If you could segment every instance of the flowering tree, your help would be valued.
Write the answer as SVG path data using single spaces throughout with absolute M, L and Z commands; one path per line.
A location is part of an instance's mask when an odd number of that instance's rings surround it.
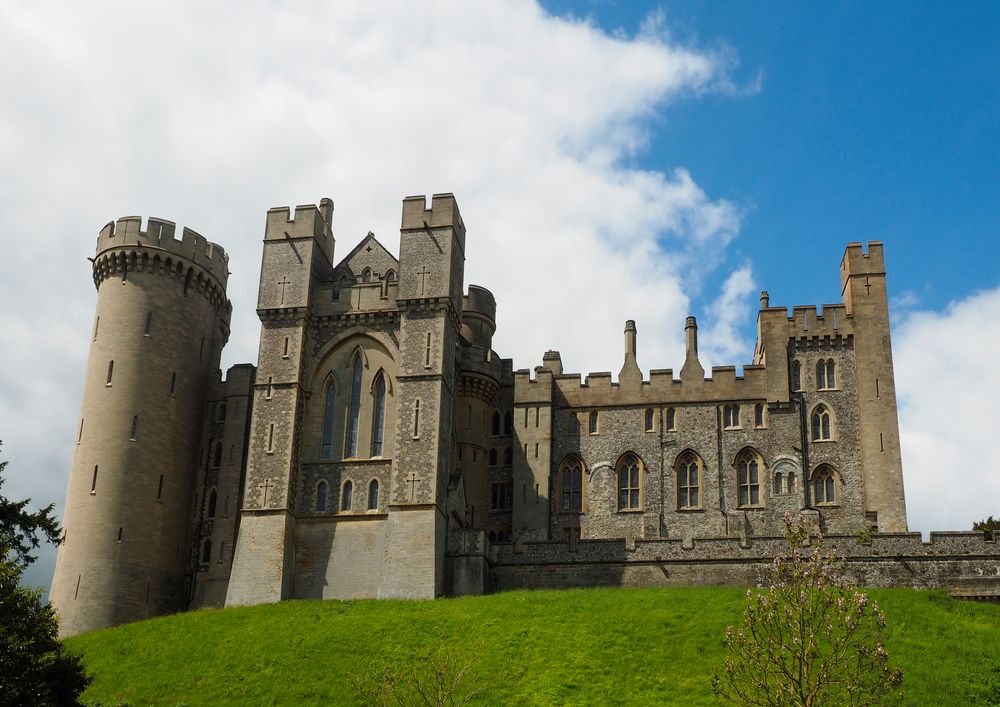
M 890 667 L 882 636 L 886 624 L 884 614 L 867 593 L 851 587 L 843 576 L 844 562 L 823 551 L 821 535 L 811 552 L 807 548 L 808 532 L 803 518 L 786 514 L 785 521 L 790 557 L 777 556 L 768 568 L 767 589 L 747 592 L 747 605 L 740 628 L 727 627 L 726 640 L 729 654 L 721 672 L 712 677 L 713 690 L 718 700 L 744 705 L 794 705 L 804 707 L 823 705 L 889 705 L 901 702 L 902 670 Z

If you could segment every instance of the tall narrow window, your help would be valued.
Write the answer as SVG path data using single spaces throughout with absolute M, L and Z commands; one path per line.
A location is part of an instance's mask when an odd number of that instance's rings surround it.
M 583 475 L 581 462 L 575 458 L 569 458 L 560 466 L 560 483 L 561 499 L 560 510 L 567 512 L 582 512 L 582 479 Z
M 638 459 L 633 454 L 628 454 L 621 460 L 618 471 L 618 510 L 640 510 L 640 467 Z
M 201 561 L 202 564 L 206 564 L 210 562 L 211 558 L 211 549 L 212 545 L 211 540 L 212 539 L 206 538 L 202 544 Z
M 289 350 L 290 340 L 288 336 L 284 337 L 282 358 L 287 358 L 289 355 Z
M 467 409 L 467 414 L 466 427 L 471 429 L 472 425 L 472 406 L 468 404 Z
M 374 479 L 369 483 L 368 494 L 368 510 L 373 511 L 378 510 L 379 496 L 379 485 L 378 480 Z
M 95 321 L 92 340 L 96 341 L 98 336 L 99 324 L 100 319 L 98 315 L 95 319 Z
M 830 413 L 825 405 L 820 404 L 814 410 L 811 417 L 812 437 L 813 441 L 825 441 L 832 439 L 831 430 Z
M 681 456 L 677 466 L 678 509 L 687 510 L 700 508 L 700 466 L 699 459 L 690 451 Z
M 84 418 L 81 418 L 78 430 L 78 443 L 82 442 L 82 437 L 84 426 Z
M 512 447 L 506 447 L 504 454 L 504 466 L 511 466 L 512 462 L 513 454 Z
M 723 427 L 729 429 L 736 429 L 740 428 L 740 405 L 725 405 L 723 408 Z
M 646 409 L 644 412 L 644 427 L 645 431 L 649 432 L 654 431 L 654 411 L 651 409 Z
M 352 507 L 352 482 L 348 480 L 344 483 L 341 498 L 341 511 L 349 511 Z
M 268 376 L 267 383 L 265 391 L 265 399 L 272 400 L 273 392 L 273 376 Z
M 164 475 L 160 473 L 159 477 L 157 495 L 157 501 L 162 501 L 162 496 L 164 480 Z
M 668 431 L 676 431 L 676 409 L 672 407 L 667 409 L 666 416 L 666 427 Z
M 801 382 L 801 365 L 799 361 L 796 360 L 792 362 L 791 381 L 792 391 L 798 391 L 802 389 Z
M 495 448 L 490 448 L 488 455 L 488 462 L 489 466 L 493 467 L 497 466 L 498 462 L 498 450 Z
M 425 360 L 425 367 L 431 367 L 432 332 L 427 332 L 426 337 Z
M 172 372 L 171 376 L 170 389 L 170 394 L 172 397 L 175 393 L 176 383 L 176 372 Z
M 816 366 L 817 388 L 820 389 L 825 389 L 828 387 L 826 381 L 826 363 L 824 360 L 820 360 Z
M 199 356 L 199 360 L 203 359 L 205 344 L 205 339 L 203 336 L 201 339 L 200 345 Z
M 512 413 L 509 411 L 505 413 L 504 420 L 504 435 L 508 436 L 512 434 Z
M 211 466 L 214 468 L 218 468 L 221 466 L 223 446 L 221 441 L 217 441 L 213 443 L 212 454 L 212 459 Z
M 325 397 L 323 427 L 321 453 L 321 458 L 329 458 L 331 453 L 335 396 L 335 384 L 332 379 L 327 386 Z M 270 377 L 268 386 L 270 390 Z M 267 397 L 271 397 L 268 393 Z
M 413 438 L 418 438 L 420 429 L 420 400 L 416 399 L 414 402 L 413 419 Z
M 144 336 L 151 336 L 152 320 L 152 316 L 153 316 L 152 312 L 148 312 L 146 317 L 144 329 Z
M 754 407 L 754 423 L 755 427 L 760 428 L 764 427 L 764 403 L 756 403 Z
M 825 366 L 826 372 L 826 382 L 827 388 L 832 389 L 836 388 L 835 363 L 833 359 L 828 359 Z
M 275 426 L 274 422 L 269 424 L 267 446 L 266 451 L 269 453 L 273 452 L 274 448 L 274 438 Z
M 134 415 L 132 419 L 130 435 L 130 440 L 137 440 L 137 435 L 139 419 L 139 415 Z
M 117 540 L 119 543 L 122 542 L 123 538 L 123 527 L 119 527 L 118 531 Z
M 813 474 L 813 483 L 814 503 L 817 505 L 835 505 L 837 502 L 837 494 L 835 474 L 830 467 L 826 465 L 821 465 Z
M 210 492 L 208 499 L 206 518 L 214 518 L 216 513 L 217 503 L 217 491 L 213 488 Z
M 90 491 L 92 495 L 96 493 L 97 480 L 98 474 L 98 465 L 95 465 L 93 472 L 92 483 L 91 489 Z
M 491 434 L 495 436 L 499 436 L 501 429 L 501 420 L 500 415 L 498 411 L 494 411 L 492 416 L 491 429 Z
M 112 384 L 114 365 L 114 361 L 110 359 L 108 366 L 106 380 L 106 386 L 111 386 Z
M 316 501 L 315 506 L 316 512 L 321 513 L 325 512 L 327 508 L 327 501 L 328 485 L 324 480 L 317 483 L 316 492 Z
M 759 463 L 756 456 L 751 451 L 745 451 L 740 456 L 737 464 L 738 480 L 738 506 L 760 506 Z
M 599 417 L 597 411 L 591 411 L 589 415 L 589 434 L 598 434 L 599 428 Z
M 373 413 L 372 432 L 372 447 L 371 456 L 376 457 L 381 457 L 383 452 L 384 422 L 386 389 L 385 374 L 383 373 L 378 376 L 375 388 L 375 396 Z
M 358 428 L 361 403 L 361 388 L 363 364 L 361 355 L 359 352 L 355 357 L 353 368 L 351 398 L 350 403 L 348 425 L 348 436 L 346 456 L 352 458 L 357 456 Z

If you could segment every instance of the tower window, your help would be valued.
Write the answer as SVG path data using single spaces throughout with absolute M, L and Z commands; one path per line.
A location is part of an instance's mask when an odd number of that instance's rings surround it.
M 162 500 L 162 496 L 164 480 L 164 475 L 160 473 L 159 477 L 157 495 L 157 501 Z
M 130 435 L 130 441 L 135 441 L 137 438 L 139 419 L 139 415 L 134 415 L 132 419 Z
M 270 422 L 269 426 L 266 452 L 271 453 L 274 451 L 274 440 L 275 424 Z
M 426 336 L 425 359 L 425 367 L 427 368 L 431 367 L 432 332 L 427 332 Z
M 504 420 L 504 435 L 508 436 L 512 434 L 512 413 L 509 411 L 505 413 Z
M 649 432 L 654 431 L 654 411 L 651 409 L 646 409 L 644 412 L 644 427 L 645 431 Z
M 176 372 L 172 372 L 171 376 L 170 387 L 170 394 L 172 397 L 175 393 L 176 381 Z
M 92 483 L 90 493 L 92 494 L 96 494 L 96 490 L 98 473 L 98 465 L 95 465 L 93 472 Z
M 413 438 L 415 439 L 419 438 L 420 426 L 420 399 L 416 399 L 414 402 L 413 419 Z
M 695 454 L 687 451 L 680 459 L 677 465 L 677 504 L 679 510 L 690 510 L 700 508 L 700 461 Z
M 375 511 L 378 509 L 379 497 L 379 485 L 378 480 L 374 479 L 369 483 L 368 496 L 368 511 Z
M 764 428 L 764 411 L 765 407 L 763 403 L 756 403 L 754 407 L 754 426 L 758 428 Z
M 799 391 L 802 389 L 801 380 L 801 365 L 799 361 L 795 360 L 792 362 L 791 379 L 792 391 Z
M 290 338 L 286 336 L 283 341 L 283 350 L 282 357 L 286 359 L 289 355 Z
M 836 505 L 838 501 L 837 498 L 837 486 L 835 474 L 831 468 L 826 465 L 822 465 L 813 474 L 813 483 L 814 503 L 817 505 Z
M 208 499 L 206 518 L 214 518 L 216 514 L 217 504 L 217 491 L 213 488 L 210 492 Z
M 494 436 L 499 436 L 501 429 L 501 420 L 499 412 L 495 410 L 492 415 L 491 430 L 491 434 Z
M 118 531 L 117 540 L 119 543 L 122 542 L 123 538 L 123 527 L 119 527 Z
M 815 441 L 827 441 L 832 439 L 831 428 L 831 415 L 826 405 L 820 404 L 813 411 L 811 418 L 811 423 L 812 439 Z
M 559 470 L 560 510 L 564 512 L 582 512 L 582 495 L 583 467 L 578 458 L 572 457 L 563 462 Z
M 201 337 L 199 353 L 199 360 L 202 360 L 204 355 L 205 338 Z
M 634 455 L 630 454 L 625 456 L 619 466 L 618 473 L 618 510 L 640 510 L 640 463 Z
M 723 406 L 723 427 L 727 429 L 740 429 L 740 406 L 736 404 L 732 404 Z
M 488 462 L 489 466 L 493 467 L 497 466 L 498 462 L 498 450 L 495 448 L 491 448 L 489 451 Z
M 108 366 L 106 380 L 106 386 L 110 386 L 112 385 L 114 366 L 114 361 L 110 359 Z
M 97 341 L 99 326 L 100 319 L 99 314 L 95 319 L 95 321 L 92 339 L 93 341 Z
M 211 550 L 212 544 L 210 538 L 206 538 L 202 545 L 201 560 L 200 560 L 202 564 L 208 564 L 211 560 Z
M 326 512 L 327 506 L 327 495 L 328 487 L 326 481 L 321 481 L 317 483 L 316 492 L 316 499 L 315 508 L 317 513 L 321 513 Z
M 363 368 L 362 356 L 358 353 L 355 357 L 353 368 L 351 397 L 348 424 L 348 436 L 346 454 L 348 458 L 358 457 L 358 431 L 361 401 L 361 388 Z
M 740 454 L 737 464 L 738 502 L 739 507 L 760 506 L 760 485 L 759 480 L 760 464 L 755 454 L 749 451 Z
M 385 374 L 383 373 L 378 376 L 375 388 L 375 396 L 373 416 L 372 443 L 371 455 L 374 457 L 381 457 L 383 452 L 384 422 L 386 387 Z
M 148 312 L 146 317 L 144 329 L 144 336 L 151 336 L 152 320 L 153 315 L 152 312 Z
M 331 379 L 327 386 L 325 397 L 321 453 L 321 458 L 329 458 L 331 453 L 333 426 L 335 395 L 335 383 Z M 269 377 L 266 398 L 270 398 L 271 384 L 271 380 Z
M 352 507 L 352 494 L 353 486 L 351 481 L 349 480 L 344 482 L 341 498 L 341 511 L 350 511 Z
M 273 377 L 269 376 L 267 380 L 267 384 L 265 392 L 265 399 L 272 400 L 273 392 Z
M 599 431 L 599 416 L 597 411 L 591 411 L 589 414 L 589 434 L 596 435 Z
M 666 427 L 668 431 L 676 431 L 676 408 L 671 407 L 667 408 L 666 417 Z
M 833 359 L 821 360 L 817 363 L 817 389 L 833 389 L 836 387 L 835 364 Z

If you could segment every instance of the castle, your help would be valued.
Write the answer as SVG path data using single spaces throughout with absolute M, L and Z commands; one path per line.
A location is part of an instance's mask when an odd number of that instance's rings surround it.
M 221 380 L 219 358 L 229 335 L 228 258 L 220 247 L 168 221 L 127 216 L 101 229 L 93 262 L 97 307 L 64 518 L 65 533 L 50 594 L 67 635 L 188 608 L 253 604 L 292 598 L 435 597 L 517 587 L 752 582 L 754 566 L 779 551 L 785 513 L 802 513 L 851 557 L 857 574 L 867 583 L 941 586 L 954 578 L 1000 575 L 996 545 L 972 534 L 935 534 L 930 545 L 907 531 L 882 243 L 849 243 L 840 266 L 842 304 L 775 308 L 762 292 L 753 362 L 737 377 L 735 367 L 702 368 L 695 319 L 685 322 L 686 356 L 681 370 L 639 370 L 635 322 L 624 324 L 624 361 L 615 383 L 610 373 L 565 374 L 558 352 L 548 351 L 534 370 L 518 370 L 492 350 L 496 302 L 487 288 L 464 284 L 466 227 L 451 193 L 403 199 L 398 260 L 370 232 L 347 256 L 335 259 L 331 201 L 267 212 L 257 311 L 262 324 L 258 363 L 234 365 Z

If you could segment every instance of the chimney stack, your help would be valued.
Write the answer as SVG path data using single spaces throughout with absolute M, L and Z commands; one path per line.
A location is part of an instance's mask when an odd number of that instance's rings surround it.
M 697 325 L 695 316 L 690 316 L 686 318 L 685 331 L 686 353 L 684 366 L 681 370 L 681 380 L 703 380 L 705 371 L 698 359 L 697 334 Z

